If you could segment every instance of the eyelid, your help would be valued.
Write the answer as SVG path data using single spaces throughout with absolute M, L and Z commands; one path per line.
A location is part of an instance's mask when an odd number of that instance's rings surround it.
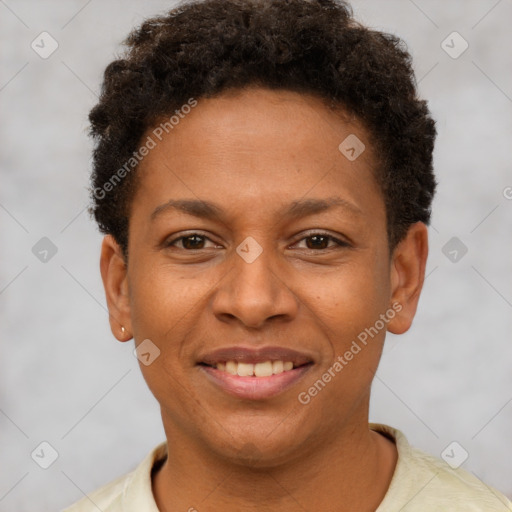
M 348 247 L 352 246 L 351 242 L 346 239 L 342 236 L 336 236 L 328 232 L 324 231 L 320 229 L 311 229 L 311 230 L 304 232 L 299 235 L 300 237 L 291 245 L 294 245 L 304 240 L 313 236 L 322 236 L 327 238 L 335 242 L 338 247 Z M 309 249 L 317 252 L 322 252 L 322 250 L 314 249 Z M 328 249 L 323 249 L 324 252 Z
M 192 230 L 189 232 L 181 233 L 180 235 L 173 238 L 167 239 L 164 240 L 163 245 L 164 248 L 171 247 L 177 242 L 183 239 L 196 235 L 200 236 L 209 241 L 217 245 L 220 245 L 209 237 L 209 236 L 202 232 L 197 230 Z M 189 252 L 191 252 L 194 250 L 188 250 L 184 249 Z M 199 250 L 204 250 L 202 249 L 196 249 Z
M 292 246 L 297 244 L 313 236 L 322 236 L 329 239 L 335 243 L 337 247 L 348 247 L 352 246 L 351 242 L 345 240 L 341 237 L 336 236 L 328 232 L 317 229 L 314 229 L 307 231 L 300 234 L 298 239 L 292 243 Z M 209 237 L 209 236 L 197 230 L 192 230 L 189 232 L 182 233 L 178 236 L 169 240 L 164 241 L 164 247 L 172 247 L 176 242 L 192 236 L 197 235 L 217 245 L 220 245 Z M 316 252 L 328 251 L 328 248 L 324 249 L 307 249 Z M 184 249 L 185 251 L 190 252 L 194 251 L 194 249 Z M 205 248 L 197 249 L 199 251 Z

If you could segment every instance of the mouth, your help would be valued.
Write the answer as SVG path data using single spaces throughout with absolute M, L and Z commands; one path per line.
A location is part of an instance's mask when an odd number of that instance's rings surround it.
M 218 388 L 231 395 L 241 399 L 258 400 L 269 398 L 281 393 L 295 384 L 313 366 L 314 362 L 310 356 L 292 350 L 275 347 L 263 348 L 258 350 L 239 347 L 234 348 L 222 349 L 202 357 L 198 365 L 212 383 Z

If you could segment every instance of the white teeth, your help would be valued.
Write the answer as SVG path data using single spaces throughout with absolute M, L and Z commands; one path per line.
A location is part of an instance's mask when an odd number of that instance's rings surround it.
M 248 364 L 239 362 L 238 365 L 237 374 L 240 376 L 250 376 L 254 375 L 254 365 L 252 364 Z
M 284 370 L 284 365 L 283 361 L 274 361 L 273 364 L 273 374 L 278 374 L 283 372 Z
M 273 373 L 273 367 L 272 362 L 269 361 L 261 363 L 257 363 L 254 367 L 254 375 L 257 377 L 262 377 L 271 376 Z
M 228 361 L 225 363 L 217 363 L 216 368 L 221 371 L 224 371 L 232 375 L 236 375 L 244 377 L 247 376 L 266 377 L 282 373 L 293 369 L 293 363 L 288 361 L 267 361 L 255 364 L 238 362 L 236 361 Z
M 237 375 L 237 371 L 238 365 L 236 362 L 232 361 L 228 361 L 227 363 L 226 361 L 226 366 L 225 368 L 227 373 L 234 375 Z

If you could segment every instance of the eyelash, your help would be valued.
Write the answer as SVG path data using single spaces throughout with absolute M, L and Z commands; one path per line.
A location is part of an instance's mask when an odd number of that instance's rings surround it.
M 310 238 L 317 236 L 324 237 L 335 243 L 339 248 L 343 248 L 350 247 L 350 244 L 333 236 L 328 233 L 322 232 L 312 232 L 295 242 L 297 243 Z M 178 237 L 165 243 L 165 247 L 172 247 L 175 243 L 188 238 L 195 236 L 201 237 L 214 243 L 212 240 L 205 235 L 197 232 L 193 232 L 179 237 Z M 328 247 L 321 249 L 305 249 L 307 250 L 317 252 L 323 252 L 336 247 Z M 187 252 L 194 252 L 194 249 L 177 248 L 183 250 Z M 195 250 L 199 251 L 205 249 L 203 248 Z
M 306 249 L 309 250 L 318 252 L 322 251 L 326 251 L 330 249 L 337 248 L 345 248 L 350 246 L 349 242 L 344 241 L 333 236 L 328 233 L 322 232 L 312 232 L 297 241 L 296 243 L 316 236 L 327 238 L 330 241 L 334 242 L 335 246 L 324 248 L 326 249 Z

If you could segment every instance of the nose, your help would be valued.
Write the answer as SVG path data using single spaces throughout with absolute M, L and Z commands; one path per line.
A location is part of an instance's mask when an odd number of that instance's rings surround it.
M 283 321 L 289 321 L 296 317 L 298 309 L 298 301 L 295 295 L 286 282 L 286 276 L 279 268 L 277 257 L 272 249 L 264 249 L 254 261 L 242 258 L 238 252 L 232 252 L 232 268 L 221 281 L 213 299 L 213 310 L 216 317 L 223 322 L 240 322 L 243 326 L 255 329 L 261 328 L 270 320 L 279 318 Z

